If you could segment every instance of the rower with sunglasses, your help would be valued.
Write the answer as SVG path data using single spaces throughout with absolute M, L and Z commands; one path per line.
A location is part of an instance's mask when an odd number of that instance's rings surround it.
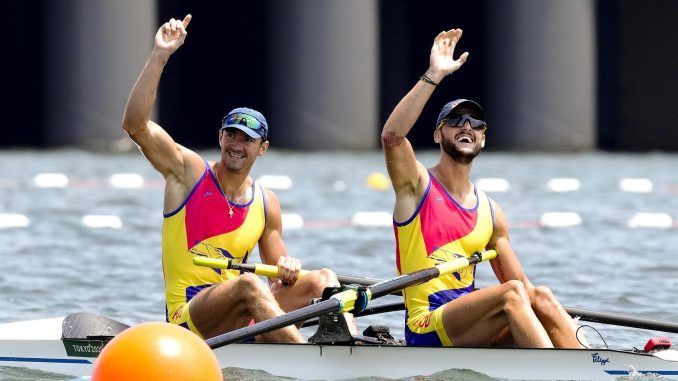
M 339 285 L 336 275 L 326 268 L 298 278 L 301 265 L 299 260 L 289 257 L 281 236 L 282 228 L 280 204 L 275 194 L 255 183 L 249 173 L 256 159 L 264 155 L 269 146 L 267 121 L 261 113 L 249 108 L 235 108 L 225 116 L 218 132 L 220 159 L 215 162 L 207 162 L 195 152 L 176 143 L 163 128 L 149 119 L 160 77 L 169 58 L 184 42 L 192 16 L 188 15 L 182 20 L 172 19 L 160 27 L 155 36 L 155 45 L 129 97 L 122 126 L 154 168 L 162 174 L 165 180 L 162 244 L 162 264 L 165 282 L 167 321 L 186 327 L 205 339 L 248 325 L 252 321 L 259 322 L 308 305 L 313 298 L 320 297 L 323 289 Z M 272 292 L 255 274 L 193 265 L 195 255 L 232 260 L 237 263 L 246 261 L 256 245 L 263 263 L 279 266 L 279 281 L 271 283 Z M 305 340 L 294 325 L 261 335 L 261 340 L 277 342 L 301 342 Z
M 408 274 L 462 256 L 469 257 L 476 252 L 493 249 L 499 256 L 491 261 L 492 268 L 500 284 L 475 290 L 475 267 L 471 266 L 459 272 L 405 289 L 406 318 L 405 331 L 407 345 L 436 346 L 513 346 L 538 348 L 555 347 L 579 348 L 575 324 L 547 287 L 534 287 L 522 269 L 520 263 L 509 242 L 508 224 L 501 208 L 469 180 L 473 160 L 485 146 L 487 125 L 482 107 L 472 100 L 460 99 L 447 103 L 439 113 L 433 134 L 434 141 L 440 146 L 440 158 L 437 164 L 428 169 L 416 159 L 414 151 L 406 136 L 412 128 L 432 94 L 444 78 L 459 69 L 467 61 L 467 51 L 454 60 L 454 49 L 462 34 L 460 28 L 442 32 L 435 38 L 430 55 L 430 67 L 393 111 L 382 130 L 382 142 L 387 168 L 396 197 L 393 217 L 396 240 L 396 263 L 399 274 Z

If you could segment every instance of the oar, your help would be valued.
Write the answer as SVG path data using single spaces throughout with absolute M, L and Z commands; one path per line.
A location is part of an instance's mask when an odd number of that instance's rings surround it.
M 674 333 L 678 333 L 678 323 L 649 319 L 638 317 L 613 313 L 601 312 L 569 307 L 565 307 L 565 309 L 572 317 L 579 316 L 581 320 L 592 322 L 614 325 L 651 330 Z
M 605 312 L 594 311 L 583 309 L 568 307 L 564 307 L 567 313 L 573 317 L 578 317 L 583 321 L 620 326 L 664 332 L 673 333 L 678 333 L 678 323 L 650 319 L 634 316 Z M 405 306 L 403 302 L 394 302 L 370 307 L 355 316 L 357 317 L 404 310 Z M 318 324 L 317 320 L 310 320 L 304 323 L 304 327 Z
M 257 263 L 240 263 L 234 262 L 230 259 L 226 258 L 210 258 L 196 254 L 193 259 L 193 264 L 200 266 L 223 269 L 250 272 L 271 278 L 278 278 L 278 267 L 275 266 Z M 352 276 L 337 275 L 338 279 L 341 284 L 358 284 L 362 285 L 379 283 L 377 279 Z M 299 276 L 303 276 L 309 273 L 309 270 L 300 270 Z
M 342 313 L 351 311 L 357 306 L 363 306 L 371 300 L 390 294 L 395 291 L 414 285 L 420 284 L 440 276 L 456 272 L 468 266 L 497 257 L 494 249 L 480 253 L 476 253 L 469 258 L 456 258 L 448 262 L 443 263 L 431 268 L 420 270 L 410 274 L 401 276 L 369 286 L 363 291 L 351 289 L 340 292 L 321 302 L 260 322 L 253 325 L 222 334 L 206 340 L 207 345 L 214 349 L 274 330 L 329 313 Z

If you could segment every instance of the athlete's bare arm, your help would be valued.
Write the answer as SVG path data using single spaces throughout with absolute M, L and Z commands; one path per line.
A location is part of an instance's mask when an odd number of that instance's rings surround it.
M 274 192 L 266 189 L 266 224 L 264 230 L 258 244 L 262 262 L 272 265 L 277 265 L 279 269 L 280 280 L 284 283 L 294 283 L 296 280 L 301 267 L 300 261 L 287 255 L 287 251 L 282 236 L 282 222 L 281 211 L 279 201 Z
M 493 201 L 489 201 L 493 203 L 494 215 L 494 224 L 493 233 L 487 246 L 487 249 L 493 249 L 497 251 L 498 256 L 490 262 L 497 279 L 502 283 L 512 280 L 518 280 L 522 282 L 528 290 L 534 287 L 530 282 L 523 270 L 521 265 L 510 243 L 508 223 L 506 219 L 503 211 L 499 205 Z
M 428 174 L 425 167 L 417 161 L 412 147 L 406 136 L 414 125 L 435 89 L 434 85 L 422 81 L 418 81 L 410 91 L 399 103 L 389 117 L 383 128 L 381 136 L 387 169 L 396 195 L 396 201 L 394 216 L 398 221 L 402 221 L 410 217 L 415 210 L 428 182 Z M 425 74 L 429 79 L 437 83 L 447 76 L 460 68 L 468 57 L 468 52 L 463 53 L 456 61 L 453 57 L 455 47 L 462 33 L 461 29 L 452 29 L 441 33 L 435 38 L 430 55 L 430 65 Z
M 261 258 L 264 263 L 278 266 L 280 279 L 272 282 L 271 287 L 280 306 L 285 311 L 290 311 L 310 305 L 312 298 L 320 297 L 325 287 L 338 286 L 339 284 L 335 273 L 328 269 L 314 270 L 300 278 L 298 277 L 301 267 L 301 263 L 298 259 L 288 256 L 282 237 L 282 222 L 279 201 L 275 194 L 271 190 L 266 190 L 267 203 L 266 208 L 266 226 L 259 241 L 259 249 Z M 349 326 L 353 333 L 357 332 L 352 316 L 348 316 Z
M 158 84 L 164 68 L 170 57 L 184 42 L 187 34 L 186 29 L 191 20 L 191 15 L 187 15 L 183 21 L 172 19 L 160 27 L 156 34 L 154 47 L 147 60 L 145 65 L 132 90 L 127 103 L 123 119 L 122 128 L 126 131 L 155 169 L 159 171 L 166 179 L 165 200 L 165 212 L 173 210 L 182 203 L 196 179 L 204 169 L 204 164 L 201 158 L 193 152 L 175 143 L 165 130 L 157 124 L 150 120 L 150 114 L 156 98 Z

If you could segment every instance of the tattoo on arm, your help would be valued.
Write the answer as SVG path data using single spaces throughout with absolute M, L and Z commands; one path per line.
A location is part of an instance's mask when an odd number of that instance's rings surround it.
M 506 277 L 503 266 L 500 259 L 498 257 L 497 260 L 497 271 L 500 279 L 499 279 L 501 283 L 505 282 L 507 278 Z
M 396 135 L 395 132 L 389 131 L 385 131 L 382 137 L 382 141 L 386 146 L 391 147 L 396 147 L 400 145 L 401 145 L 405 138 Z

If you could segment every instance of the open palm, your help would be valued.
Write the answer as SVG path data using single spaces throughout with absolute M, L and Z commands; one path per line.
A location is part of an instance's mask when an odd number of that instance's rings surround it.
M 464 52 L 456 61 L 453 56 L 456 45 L 462 34 L 462 29 L 451 29 L 451 30 L 441 32 L 435 39 L 431 50 L 430 61 L 430 68 L 444 75 L 447 75 L 459 69 L 465 62 L 468 56 L 468 52 Z

